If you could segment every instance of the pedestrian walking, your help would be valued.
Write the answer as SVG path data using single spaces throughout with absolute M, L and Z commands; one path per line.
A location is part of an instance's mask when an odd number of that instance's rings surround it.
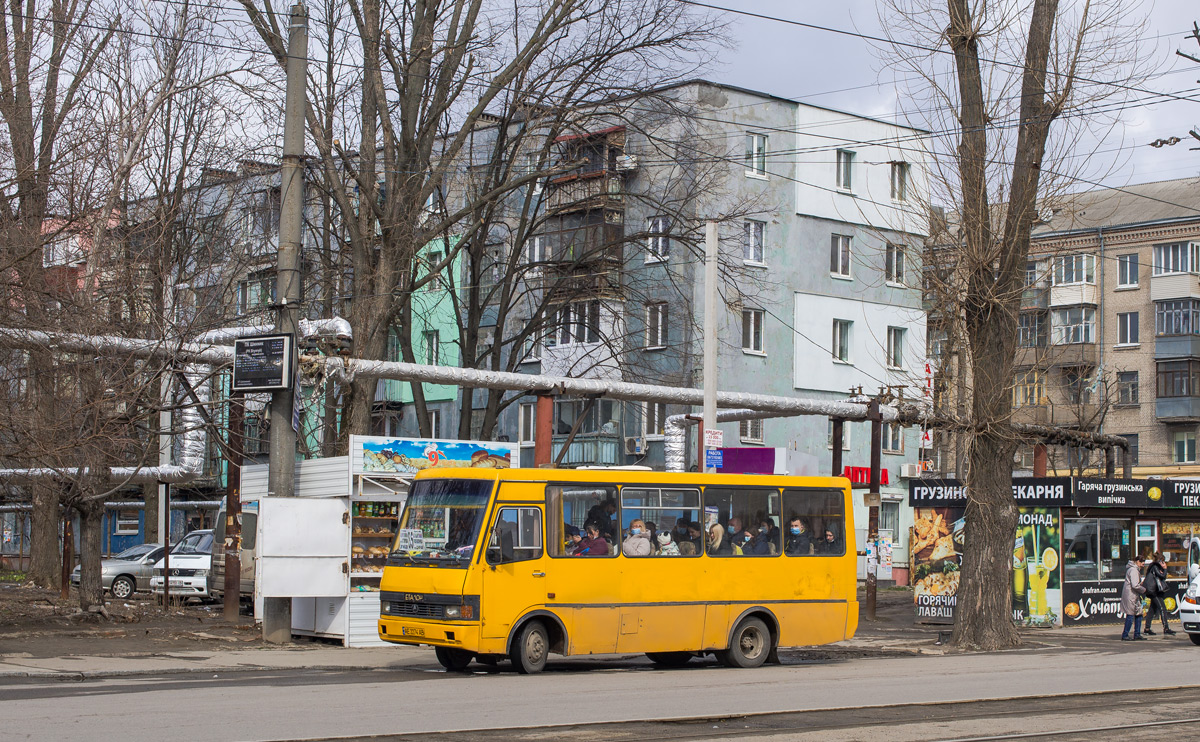
M 1176 633 L 1169 627 L 1167 613 L 1164 602 L 1167 591 L 1165 556 L 1160 552 L 1155 552 L 1151 561 L 1147 566 L 1143 585 L 1146 589 L 1146 595 L 1150 601 L 1150 607 L 1143 633 L 1151 636 L 1155 633 L 1152 629 L 1153 620 L 1156 614 L 1161 620 L 1164 635 L 1172 635 Z
M 1121 641 L 1145 640 L 1141 631 L 1142 609 L 1141 595 L 1145 593 L 1146 589 L 1142 584 L 1141 569 L 1145 562 L 1145 556 L 1137 555 L 1127 563 L 1121 599 L 1121 609 L 1126 614 L 1123 633 L 1121 637 Z M 1129 633 L 1132 626 L 1133 636 Z

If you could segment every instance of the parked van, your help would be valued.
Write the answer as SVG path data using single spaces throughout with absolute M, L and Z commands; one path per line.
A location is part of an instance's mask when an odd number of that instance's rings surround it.
M 1189 584 L 1179 606 L 1179 617 L 1184 630 L 1194 644 L 1200 645 L 1200 537 L 1192 537 L 1188 544 L 1187 569 Z
M 247 602 L 253 601 L 256 552 L 257 520 L 257 502 L 243 503 L 240 519 L 241 533 L 240 569 L 241 573 L 240 588 L 240 600 Z M 226 516 L 226 510 L 223 505 L 218 512 L 215 525 L 211 559 L 211 570 L 209 591 L 213 598 L 219 601 L 223 600 L 225 584 L 225 556 L 224 551 Z
M 170 550 L 170 588 L 172 596 L 205 598 L 209 597 L 209 577 L 213 539 L 213 530 L 200 530 L 189 533 Z M 163 580 L 164 560 L 160 559 L 154 566 L 154 576 L 150 581 L 151 591 L 156 594 L 163 593 Z

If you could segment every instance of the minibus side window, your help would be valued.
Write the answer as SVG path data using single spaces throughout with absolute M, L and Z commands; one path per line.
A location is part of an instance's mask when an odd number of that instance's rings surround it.
M 784 518 L 783 530 L 784 540 L 784 553 L 789 556 L 840 556 L 846 554 L 845 526 L 843 492 L 835 490 L 814 490 L 788 489 L 783 492 Z
M 547 540 L 549 553 L 553 557 L 573 557 L 582 541 L 587 538 L 586 527 L 589 521 L 598 522 L 601 532 L 600 538 L 606 541 L 608 549 L 591 548 L 586 555 L 592 558 L 615 557 L 620 549 L 620 542 L 615 535 L 619 534 L 620 514 L 617 488 L 613 486 L 588 483 L 572 483 L 568 484 L 549 484 L 546 490 L 547 524 Z
M 487 554 L 488 564 L 499 564 L 532 560 L 540 558 L 543 552 L 542 545 L 541 511 L 534 507 L 506 507 L 499 510 L 491 533 Z
M 782 543 L 780 528 L 780 492 L 776 489 L 745 487 L 709 487 L 704 489 L 704 502 L 706 554 L 717 557 L 736 556 L 775 556 L 781 553 Z
M 621 490 L 622 553 L 629 557 L 656 557 L 699 556 L 703 549 L 703 531 L 700 521 L 700 493 L 697 489 L 624 486 Z M 634 522 L 640 523 L 640 534 L 631 534 Z

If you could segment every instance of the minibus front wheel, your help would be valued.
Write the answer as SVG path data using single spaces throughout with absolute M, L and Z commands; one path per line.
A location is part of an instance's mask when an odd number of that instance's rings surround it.
M 456 672 L 460 672 L 466 669 L 475 655 L 464 650 L 444 647 L 435 647 L 435 654 L 439 663 L 447 670 Z
M 550 646 L 548 633 L 543 623 L 537 620 L 530 620 L 524 625 L 513 643 L 510 655 L 511 662 L 520 674 L 530 674 L 542 671 L 546 664 Z

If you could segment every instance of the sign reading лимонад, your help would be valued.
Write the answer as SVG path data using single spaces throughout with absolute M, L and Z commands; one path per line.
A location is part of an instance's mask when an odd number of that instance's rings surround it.
M 1072 481 L 1068 476 L 1059 478 L 1020 478 L 1012 480 L 1013 499 L 1022 507 L 1063 507 L 1071 505 Z M 930 507 L 965 506 L 967 498 L 967 487 L 957 480 L 951 479 L 928 479 L 924 480 L 909 480 L 909 505 L 916 507 Z

